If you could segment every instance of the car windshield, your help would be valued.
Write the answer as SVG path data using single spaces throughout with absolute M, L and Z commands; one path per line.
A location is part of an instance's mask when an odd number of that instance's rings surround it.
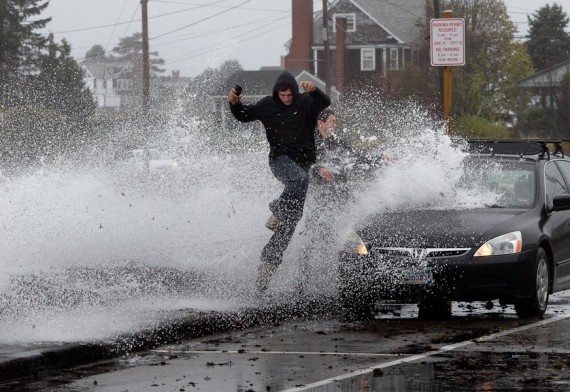
M 534 204 L 536 192 L 535 171 L 535 166 L 526 162 L 519 162 L 477 159 L 470 159 L 465 162 L 464 174 L 458 185 L 461 188 L 472 188 L 475 186 L 481 193 L 496 194 L 496 203 L 487 206 L 492 207 L 515 208 L 529 208 Z

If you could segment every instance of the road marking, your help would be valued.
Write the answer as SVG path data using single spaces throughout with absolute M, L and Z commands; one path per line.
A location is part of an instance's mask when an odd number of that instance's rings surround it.
M 300 387 L 292 388 L 281 392 L 292 392 L 305 391 L 347 379 L 370 373 L 378 369 L 383 369 L 399 365 L 424 359 L 431 356 L 458 349 L 475 343 L 487 341 L 514 333 L 553 323 L 570 317 L 570 314 L 566 315 L 562 315 L 551 318 L 500 332 L 474 339 L 457 343 L 442 347 L 438 350 L 430 351 L 420 354 L 414 355 L 374 366 L 326 379 Z
M 254 354 L 258 355 L 267 354 L 279 354 L 304 355 L 333 356 L 356 356 L 387 357 L 399 357 L 403 354 L 379 353 L 366 353 L 332 352 L 313 352 L 291 351 L 253 351 L 217 350 L 205 350 L 201 351 L 197 350 L 168 350 L 156 349 L 149 351 L 161 354 Z

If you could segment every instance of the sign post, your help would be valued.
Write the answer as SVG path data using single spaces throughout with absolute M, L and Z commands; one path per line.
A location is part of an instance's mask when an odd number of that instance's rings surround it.
M 463 18 L 452 18 L 453 12 L 448 10 L 444 12 L 444 18 L 432 19 L 430 25 L 430 50 L 431 66 L 444 66 L 443 95 L 443 116 L 449 130 L 451 120 L 452 104 L 452 83 L 453 75 L 452 66 L 463 66 L 465 63 L 465 23 Z

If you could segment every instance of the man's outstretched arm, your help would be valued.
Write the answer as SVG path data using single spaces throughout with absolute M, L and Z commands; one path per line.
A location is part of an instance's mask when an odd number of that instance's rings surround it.
M 231 112 L 238 121 L 244 122 L 248 122 L 253 121 L 258 119 L 256 115 L 255 105 L 243 105 L 240 100 L 241 96 L 237 94 L 236 90 L 233 87 L 228 93 L 228 100 Z

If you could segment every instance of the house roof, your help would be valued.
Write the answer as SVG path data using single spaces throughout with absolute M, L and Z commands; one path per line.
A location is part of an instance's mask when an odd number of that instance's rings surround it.
M 420 44 L 423 39 L 422 31 L 418 26 L 418 22 L 426 23 L 425 0 L 401 0 L 395 1 L 381 0 L 337 0 L 329 6 L 329 18 L 332 24 L 334 14 L 341 13 L 356 14 L 357 32 L 348 32 L 347 38 L 349 45 L 351 40 L 356 44 L 367 44 L 386 41 L 390 40 L 391 43 L 410 44 Z M 317 12 L 315 16 L 313 34 L 313 42 L 317 45 L 323 44 L 321 32 L 322 20 L 322 12 Z M 329 41 L 334 41 L 335 37 L 329 37 Z M 363 15 L 367 20 L 362 20 Z
M 111 78 L 115 78 L 119 77 L 122 72 L 128 69 L 128 63 L 95 63 L 83 62 L 81 65 L 85 68 L 89 77 L 93 77 L 99 79 Z
M 360 0 L 350 0 L 354 3 L 380 25 L 386 29 L 396 39 L 402 43 L 420 43 L 422 38 L 417 23 L 420 22 L 425 22 L 426 15 L 425 10 L 425 0 L 400 0 L 396 1 Z
M 559 86 L 561 82 L 563 77 L 566 73 L 570 72 L 570 58 L 560 63 L 549 68 L 545 69 L 527 77 L 520 80 L 517 83 L 520 88 L 535 88 L 544 87 Z
M 80 64 L 85 68 L 87 75 L 85 76 L 100 79 L 128 78 L 132 71 L 133 65 L 127 62 L 116 62 L 104 62 L 98 63 L 84 62 Z M 150 71 L 150 75 L 152 78 L 157 77 L 156 73 L 151 67 Z

